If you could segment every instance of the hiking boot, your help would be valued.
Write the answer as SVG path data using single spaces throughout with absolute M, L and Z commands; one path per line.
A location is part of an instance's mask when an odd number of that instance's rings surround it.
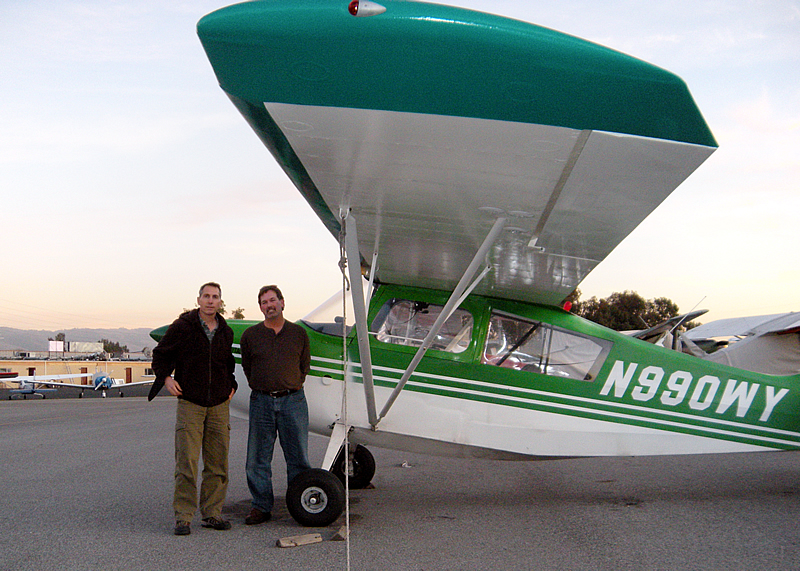
M 212 528 L 216 530 L 227 530 L 231 529 L 231 523 L 219 517 L 214 516 L 212 517 L 202 519 L 202 527 L 208 528 Z
M 190 522 L 179 520 L 177 520 L 174 529 L 174 535 L 189 535 L 191 532 L 190 526 Z

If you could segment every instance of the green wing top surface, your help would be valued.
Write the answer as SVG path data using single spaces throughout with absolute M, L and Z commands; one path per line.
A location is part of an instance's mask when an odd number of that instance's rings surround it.
M 302 0 L 290 2 L 260 1 L 227 7 L 202 18 L 197 31 L 222 87 L 330 231 L 338 234 L 340 209 L 347 208 L 358 222 L 360 252 L 365 261 L 378 249 L 375 277 L 382 282 L 452 290 L 497 216 L 510 216 L 509 224 L 488 255 L 492 270 L 475 293 L 557 305 L 596 265 L 714 151 L 716 143 L 683 81 L 669 72 L 607 48 L 528 23 L 456 8 L 415 2 L 386 1 L 384 14 L 353 18 L 345 1 Z

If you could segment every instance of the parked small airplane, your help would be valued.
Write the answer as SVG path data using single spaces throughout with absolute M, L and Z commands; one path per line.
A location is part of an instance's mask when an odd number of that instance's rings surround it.
M 14 396 L 21 395 L 23 399 L 30 395 L 45 397 L 45 393 L 52 393 L 56 391 L 55 387 L 64 387 L 80 389 L 79 399 L 83 397 L 84 390 L 91 389 L 95 391 L 102 390 L 102 397 L 106 398 L 108 390 L 114 389 L 119 391 L 120 397 L 124 397 L 123 389 L 136 386 L 153 384 L 154 380 L 143 381 L 132 383 L 125 383 L 123 379 L 115 379 L 106 373 L 98 371 L 94 373 L 73 374 L 42 376 L 26 376 L 9 379 L 20 383 L 20 389 L 10 389 L 9 400 Z M 91 385 L 62 382 L 63 379 L 85 378 L 90 376 L 93 380 Z
M 717 145 L 683 81 L 669 72 L 604 47 L 531 24 L 467 10 L 425 3 L 299 0 L 250 2 L 218 10 L 200 20 L 197 31 L 221 86 L 334 237 L 340 239 L 354 299 L 355 324 L 301 322 L 311 338 L 312 370 L 306 381 L 312 431 L 331 437 L 322 465 L 293 479 L 286 494 L 289 511 L 303 525 L 321 526 L 334 521 L 344 509 L 343 473 L 360 486 L 371 479 L 375 465 L 365 445 L 471 458 L 540 459 L 565 457 L 787 450 L 800 449 L 800 375 L 769 376 L 710 362 L 606 329 L 566 311 L 560 305 L 594 267 L 714 151 Z M 237 366 L 241 389 L 234 398 L 233 411 L 247 415 L 248 388 Z M 237 340 L 250 322 L 232 321 Z M 365 297 L 361 275 L 370 280 Z
M 5 376 L 4 380 L 11 381 L 19 383 L 19 388 L 9 390 L 9 400 L 16 398 L 20 398 L 25 399 L 29 396 L 45 398 L 47 394 L 55 393 L 56 389 L 51 387 L 63 384 L 59 380 L 89 377 L 93 375 L 88 373 L 86 374 L 76 374 L 32 376 L 22 376 L 14 375 Z
M 705 314 L 709 310 L 696 310 L 670 318 L 658 324 L 647 329 L 630 333 L 632 337 L 677 350 L 680 336 L 676 334 L 680 328 L 691 322 L 695 319 Z
M 683 340 L 708 350 L 697 354 L 705 359 L 748 370 L 774 375 L 797 375 L 800 371 L 800 313 L 790 312 L 781 314 L 732 318 L 714 321 L 690 330 L 682 335 Z

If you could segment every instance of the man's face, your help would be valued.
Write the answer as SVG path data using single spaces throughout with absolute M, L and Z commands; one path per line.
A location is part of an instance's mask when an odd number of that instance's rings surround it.
M 281 316 L 284 308 L 284 300 L 279 299 L 277 295 L 274 291 L 270 290 L 260 296 L 259 301 L 259 306 L 266 319 L 273 319 Z
M 201 313 L 206 316 L 210 317 L 215 315 L 219 309 L 222 302 L 219 289 L 213 286 L 205 286 L 197 300 Z

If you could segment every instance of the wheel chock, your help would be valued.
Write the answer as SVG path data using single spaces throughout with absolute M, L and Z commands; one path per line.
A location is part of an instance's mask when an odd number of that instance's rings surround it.
M 330 540 L 333 541 L 342 541 L 346 540 L 347 536 L 348 536 L 347 527 L 343 525 L 333 534 Z
M 277 546 L 283 548 L 295 547 L 317 543 L 322 542 L 322 536 L 318 533 L 310 533 L 312 534 L 307 534 L 282 538 L 277 540 Z

